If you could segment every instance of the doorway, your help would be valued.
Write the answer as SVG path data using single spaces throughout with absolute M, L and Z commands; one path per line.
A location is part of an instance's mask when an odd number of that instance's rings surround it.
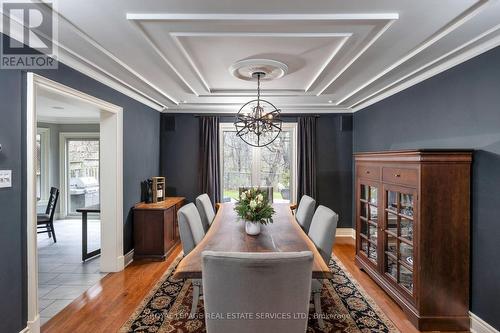
M 95 140 L 89 145 L 83 145 L 91 150 L 86 159 L 85 172 L 99 177 L 98 194 L 100 205 L 100 236 L 101 254 L 99 266 L 97 270 L 104 273 L 121 271 L 124 267 L 123 244 L 123 150 L 122 146 L 123 134 L 123 108 L 109 103 L 33 73 L 27 73 L 27 124 L 26 131 L 27 153 L 26 158 L 27 172 L 26 176 L 27 190 L 26 206 L 27 210 L 27 245 L 28 295 L 28 326 L 31 332 L 40 332 L 40 320 L 38 296 L 38 279 L 37 218 L 37 200 L 45 190 L 37 191 L 37 184 L 42 184 L 43 172 L 37 169 L 37 144 L 42 142 L 43 133 L 37 132 L 37 101 L 40 97 L 40 91 L 47 91 L 91 105 L 97 110 L 99 123 L 98 144 Z M 69 200 L 69 206 L 71 212 L 71 189 L 69 185 L 65 194 Z M 77 117 L 77 111 L 70 107 L 66 112 Z M 95 150 L 98 145 L 99 156 L 96 171 Z M 66 176 L 71 174 L 64 164 L 64 178 L 70 183 Z M 89 195 L 89 200 L 96 200 L 95 196 Z M 45 152 L 41 149 L 40 156 Z M 77 205 L 76 200 L 73 206 Z

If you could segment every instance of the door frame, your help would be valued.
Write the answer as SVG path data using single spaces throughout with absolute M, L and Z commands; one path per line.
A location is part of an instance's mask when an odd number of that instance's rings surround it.
M 101 252 L 100 269 L 104 272 L 115 272 L 123 270 L 124 266 L 123 241 L 123 108 L 79 91 L 31 72 L 27 72 L 26 124 L 26 176 L 27 196 L 26 200 L 27 240 L 27 267 L 28 327 L 29 331 L 38 333 L 40 329 L 40 319 L 38 307 L 38 274 L 36 204 L 36 134 L 37 122 L 36 107 L 37 89 L 42 88 L 93 104 L 101 110 L 100 123 L 100 144 L 101 158 L 100 162 L 101 192 Z

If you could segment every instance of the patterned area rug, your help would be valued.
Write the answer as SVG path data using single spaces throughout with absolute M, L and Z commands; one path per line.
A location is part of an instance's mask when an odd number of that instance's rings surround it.
M 318 326 L 317 321 L 314 317 L 314 310 L 311 305 L 307 333 L 324 332 L 398 332 L 395 326 L 385 315 L 345 269 L 338 259 L 334 256 L 328 265 L 335 276 L 330 280 L 324 280 L 324 285 L 322 293 L 322 307 L 324 314 L 325 329 L 321 330 Z M 180 254 L 150 293 L 120 330 L 121 333 L 127 332 L 184 333 L 205 333 L 203 299 L 199 304 L 196 318 L 189 318 L 192 294 L 192 285 L 190 281 L 175 280 L 172 273 L 182 257 Z

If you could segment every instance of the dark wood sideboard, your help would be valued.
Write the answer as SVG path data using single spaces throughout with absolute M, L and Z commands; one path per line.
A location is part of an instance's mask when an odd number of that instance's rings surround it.
M 356 264 L 372 277 L 402 308 L 412 323 L 420 330 L 438 330 L 469 331 L 469 318 L 470 192 L 472 151 L 414 150 L 406 151 L 363 153 L 355 154 L 356 232 Z
M 134 259 L 165 260 L 168 255 L 180 240 L 177 217 L 177 211 L 184 203 L 185 197 L 168 197 L 163 201 L 149 204 L 143 203 L 136 204 L 133 209 L 134 213 Z

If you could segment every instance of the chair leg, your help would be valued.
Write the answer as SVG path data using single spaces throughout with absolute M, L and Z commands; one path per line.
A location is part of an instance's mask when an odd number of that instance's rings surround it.
M 45 228 L 49 238 L 53 237 L 52 236 L 50 230 L 49 223 L 47 223 L 46 225 L 45 223 Z
M 52 221 L 50 223 L 50 227 L 51 231 L 54 241 L 55 244 L 57 242 L 55 232 L 54 225 Z M 50 236 L 50 231 L 49 234 Z
M 317 316 L 318 322 L 319 327 L 322 329 L 326 328 L 323 320 L 321 305 L 321 291 L 314 293 L 313 297 L 315 312 Z
M 196 313 L 197 307 L 199 301 L 200 293 L 200 286 L 198 285 L 194 285 L 193 283 L 193 294 L 192 305 L 190 314 L 190 318 L 193 318 Z

